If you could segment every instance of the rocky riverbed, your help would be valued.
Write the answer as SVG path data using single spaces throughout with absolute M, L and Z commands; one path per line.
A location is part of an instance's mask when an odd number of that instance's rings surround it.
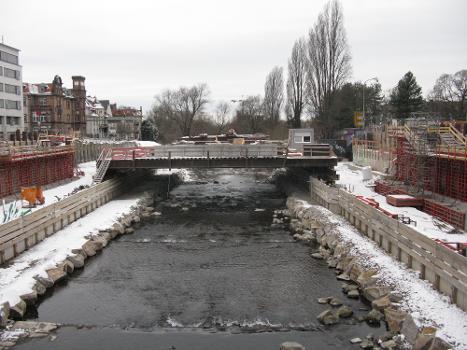
M 285 341 L 297 341 L 309 349 L 336 349 L 355 348 L 367 344 L 377 347 L 386 332 L 381 322 L 367 322 L 371 305 L 356 297 L 346 297 L 358 290 L 348 281 L 339 281 L 325 259 L 315 259 L 320 246 L 312 242 L 297 242 L 290 232 L 290 224 L 296 222 L 286 212 L 286 197 L 267 181 L 270 174 L 258 171 L 229 171 L 200 172 L 194 175 L 195 180 L 180 186 L 171 192 L 169 199 L 142 203 L 138 211 L 122 218 L 114 227 L 91 240 L 75 254 L 73 264 L 83 262 L 84 267 L 66 272 L 67 278 L 54 282 L 54 286 L 32 303 L 24 317 L 30 321 L 51 323 L 59 327 L 53 334 L 23 342 L 18 349 L 69 349 L 85 343 L 88 349 L 113 349 L 118 344 L 119 348 L 162 349 L 173 347 L 180 349 L 277 349 Z M 84 254 L 94 253 L 95 257 L 84 261 Z M 103 251 L 98 249 L 110 242 Z

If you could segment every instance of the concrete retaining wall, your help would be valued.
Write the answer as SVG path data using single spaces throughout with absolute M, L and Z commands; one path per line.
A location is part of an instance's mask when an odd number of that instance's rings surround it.
M 344 190 L 330 187 L 314 178 L 310 178 L 312 199 L 321 205 L 344 217 L 364 235 L 374 241 L 391 256 L 413 270 L 418 271 L 420 278 L 430 282 L 435 289 L 450 297 L 451 301 L 467 312 L 467 258 L 439 244 L 408 226 L 387 216 L 383 213 L 359 200 L 353 195 Z
M 0 226 L 0 265 L 13 258 L 76 220 L 106 203 L 116 196 L 121 193 L 121 181 L 117 179 L 112 179 L 84 190 L 53 204 L 40 209 L 30 214 L 11 221 Z
M 371 166 L 373 170 L 381 172 L 387 172 L 390 167 L 390 156 L 389 152 L 381 150 L 367 148 L 365 145 L 359 144 L 352 144 L 353 162 L 360 166 Z

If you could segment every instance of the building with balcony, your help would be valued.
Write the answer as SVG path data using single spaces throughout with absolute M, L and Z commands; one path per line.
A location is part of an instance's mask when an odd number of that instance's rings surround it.
M 25 118 L 29 133 L 47 132 L 48 134 L 63 135 L 74 137 L 83 137 L 86 133 L 86 101 L 85 78 L 81 76 L 73 76 L 72 81 L 73 85 L 72 90 L 64 87 L 60 76 L 56 75 L 51 83 L 40 83 L 36 84 L 24 83 L 23 88 L 24 99 L 23 104 L 27 109 L 25 112 Z
M 22 87 L 22 68 L 19 64 L 19 50 L 1 43 L 0 44 L 0 139 L 7 140 L 21 139 L 23 135 L 24 126 Z

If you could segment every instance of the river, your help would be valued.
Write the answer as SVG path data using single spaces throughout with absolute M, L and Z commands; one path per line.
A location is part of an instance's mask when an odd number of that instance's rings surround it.
M 285 195 L 278 192 L 275 186 L 266 182 L 268 172 L 229 170 L 199 171 L 194 174 L 195 180 L 181 185 L 172 191 L 168 200 L 155 203 L 156 209 L 163 214 L 154 222 L 137 229 L 134 234 L 119 237 L 98 255 L 88 260 L 84 269 L 74 272 L 71 278 L 52 289 L 28 317 L 35 319 L 64 324 L 55 337 L 28 340 L 16 349 L 204 349 L 278 349 L 281 342 L 288 340 L 298 341 L 310 349 L 345 349 L 359 346 L 349 344 L 349 339 L 383 331 L 358 322 L 353 318 L 341 321 L 337 326 L 325 327 L 318 324 L 316 316 L 328 307 L 316 303 L 319 297 L 336 296 L 352 307 L 355 315 L 364 314 L 367 306 L 359 301 L 347 299 L 341 290 L 341 284 L 323 261 L 313 259 L 310 254 L 316 249 L 294 241 L 286 227 L 271 227 L 274 209 L 285 209 Z

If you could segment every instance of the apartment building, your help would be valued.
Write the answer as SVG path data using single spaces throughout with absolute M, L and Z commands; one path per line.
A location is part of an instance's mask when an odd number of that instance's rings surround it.
M 19 140 L 23 137 L 24 125 L 22 87 L 22 68 L 19 63 L 19 50 L 4 44 L 0 42 L 0 140 Z

